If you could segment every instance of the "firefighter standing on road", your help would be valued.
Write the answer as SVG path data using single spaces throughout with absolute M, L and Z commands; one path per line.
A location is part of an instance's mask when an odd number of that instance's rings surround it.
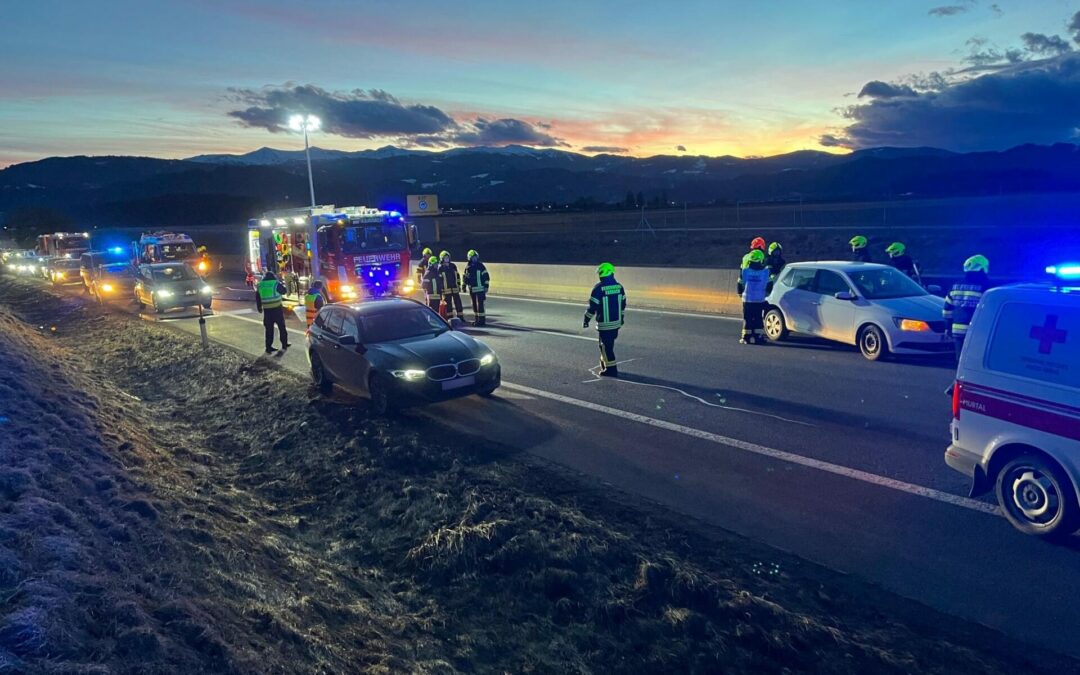
M 765 255 L 759 249 L 749 253 L 750 259 L 748 266 L 741 271 L 737 287 L 738 292 L 741 296 L 743 308 L 743 325 L 740 344 L 749 344 L 753 342 L 760 344 L 764 342 L 764 337 L 756 332 L 763 329 L 763 315 L 767 305 L 766 300 L 771 285 L 769 269 L 765 265 Z
M 946 325 L 946 332 L 953 337 L 957 361 L 959 360 L 968 328 L 976 308 L 989 285 L 989 261 L 984 255 L 976 255 L 967 259 L 963 266 L 965 274 L 962 282 L 954 285 L 946 297 L 943 315 Z
M 755 250 L 759 250 L 764 254 L 766 250 L 766 241 L 761 237 L 757 237 L 752 240 L 750 247 L 750 252 L 744 255 L 741 262 L 740 269 L 744 269 L 748 267 L 750 260 L 751 253 Z
M 257 308 L 263 315 L 263 320 L 265 336 L 265 353 L 270 354 L 279 350 L 273 348 L 274 327 L 278 326 L 282 351 L 288 349 L 289 345 L 283 305 L 283 297 L 286 292 L 286 288 L 276 277 L 273 272 L 269 271 L 258 284 L 255 295 Z
M 444 301 L 446 305 L 446 311 L 448 319 L 460 318 L 464 321 L 464 314 L 462 301 L 460 293 L 461 285 L 461 277 L 457 267 L 451 260 L 450 252 L 444 250 L 440 252 L 439 269 L 441 277 L 441 287 Z
M 429 264 L 429 260 L 433 255 L 431 248 L 424 248 L 420 255 L 416 270 L 416 282 L 418 286 L 423 287 L 424 275 L 427 270 Z
M 783 256 L 781 243 L 776 242 L 769 243 L 768 254 L 766 260 L 766 265 L 770 273 L 770 280 L 775 281 L 783 269 L 786 265 L 786 261 Z
M 898 270 L 902 272 L 921 285 L 921 278 L 917 266 L 911 256 L 907 254 L 905 245 L 900 242 L 894 242 L 885 249 L 889 257 L 889 264 Z
M 467 252 L 468 262 L 465 269 L 463 290 L 469 291 L 474 318 L 473 326 L 486 326 L 485 300 L 490 284 L 490 277 L 485 265 L 480 260 L 478 252 L 474 249 Z
M 325 298 L 323 292 L 323 284 L 321 280 L 316 280 L 309 289 L 304 299 L 306 324 L 310 328 L 314 321 L 318 312 L 325 304 Z
M 439 268 L 438 259 L 434 256 L 430 256 L 427 261 L 427 265 L 422 280 L 422 286 L 427 297 L 428 306 L 437 313 L 439 313 L 442 292 L 441 281 L 441 274 Z
M 858 235 L 853 237 L 849 242 L 851 248 L 852 262 L 861 262 L 870 263 L 872 260 L 868 246 L 868 239 L 864 236 Z
M 590 295 L 589 307 L 584 316 L 583 327 L 587 329 L 593 317 L 597 319 L 600 355 L 600 377 L 619 377 L 614 347 L 619 331 L 623 327 L 626 304 L 626 296 L 624 288 L 614 278 L 614 266 L 609 263 L 602 263 L 597 269 L 599 281 L 593 288 Z

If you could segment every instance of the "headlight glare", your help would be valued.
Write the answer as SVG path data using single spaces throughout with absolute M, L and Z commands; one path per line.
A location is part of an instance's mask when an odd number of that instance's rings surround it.
M 926 332 L 932 330 L 926 321 L 902 318 L 897 321 L 899 327 L 902 331 L 919 332 Z
M 480 358 L 480 362 L 482 366 L 486 366 L 494 363 L 495 359 L 493 354 L 489 353 Z
M 392 374 L 397 378 L 409 381 L 415 381 L 424 378 L 426 374 L 425 370 L 413 369 L 407 369 L 405 370 L 400 370 L 392 371 Z

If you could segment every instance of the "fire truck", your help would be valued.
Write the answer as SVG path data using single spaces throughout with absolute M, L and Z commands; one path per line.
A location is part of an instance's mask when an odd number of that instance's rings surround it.
M 185 234 L 162 231 L 150 233 L 143 233 L 137 242 L 132 242 L 132 256 L 135 264 L 147 264 L 182 261 L 187 262 L 197 269 L 200 274 L 204 274 L 209 271 L 208 264 L 190 236 Z
M 56 233 L 40 235 L 37 239 L 36 252 L 39 256 L 44 256 L 56 258 L 79 258 L 81 254 L 90 251 L 90 240 L 89 233 L 72 233 L 58 232 Z
M 299 296 L 316 279 L 323 279 L 331 301 L 347 301 L 386 295 L 403 295 L 413 293 L 415 284 L 410 274 L 410 249 L 416 240 L 416 230 L 400 212 L 359 206 L 340 207 L 326 205 L 306 208 L 271 211 L 248 221 L 247 265 L 251 274 L 257 278 L 267 271 L 273 271 L 283 277 L 290 292 Z

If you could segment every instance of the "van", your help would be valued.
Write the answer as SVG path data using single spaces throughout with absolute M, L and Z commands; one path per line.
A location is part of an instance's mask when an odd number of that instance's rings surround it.
M 994 492 L 1001 510 L 1010 523 L 1024 533 L 1046 538 L 1058 538 L 1070 535 L 1080 527 L 1080 287 L 1017 285 L 987 290 L 977 308 L 965 340 L 952 393 L 951 443 L 944 455 L 947 465 L 971 478 L 971 496 Z

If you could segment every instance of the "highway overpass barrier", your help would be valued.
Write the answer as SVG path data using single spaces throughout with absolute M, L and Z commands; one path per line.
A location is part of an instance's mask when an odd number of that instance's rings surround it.
M 629 306 L 677 311 L 701 312 L 735 315 L 741 315 L 741 300 L 735 292 L 739 271 L 735 269 L 701 269 L 616 266 L 616 279 L 626 287 Z M 492 278 L 492 294 L 528 298 L 570 301 L 580 303 L 583 314 L 588 302 L 589 292 L 597 281 L 596 266 L 515 264 L 484 262 Z

